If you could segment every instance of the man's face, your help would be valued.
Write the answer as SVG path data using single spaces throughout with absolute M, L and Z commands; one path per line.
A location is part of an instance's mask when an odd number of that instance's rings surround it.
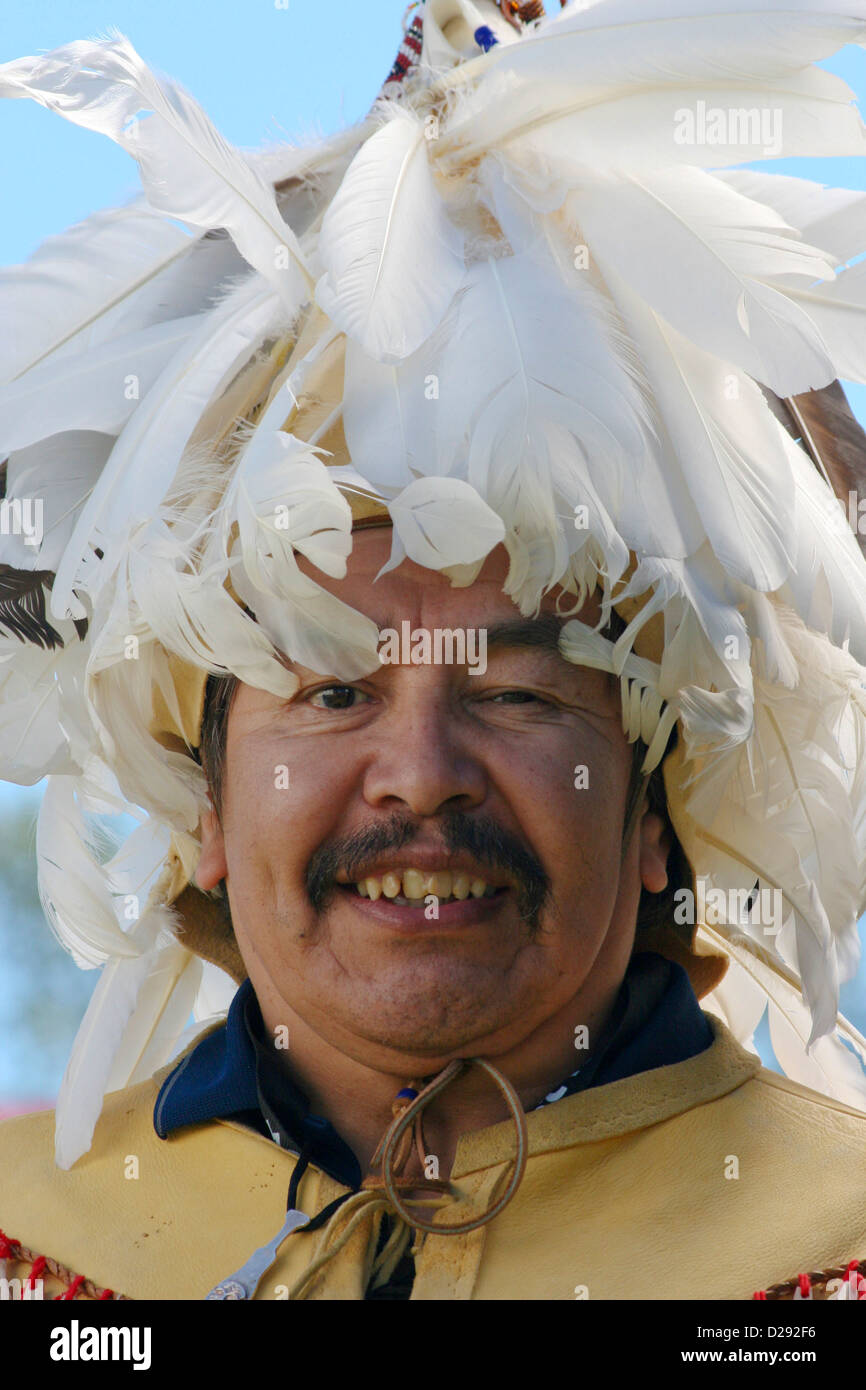
M 349 685 L 296 666 L 301 688 L 290 702 L 241 684 L 229 715 L 221 826 L 213 814 L 205 819 L 199 885 L 209 888 L 225 875 L 237 941 L 267 1019 L 287 1022 L 293 1017 L 348 1056 L 385 1071 L 431 1073 L 456 1056 L 505 1056 L 539 1030 L 561 1027 L 569 1036 L 618 985 L 630 955 L 641 882 L 657 891 L 665 883 L 658 817 L 645 816 L 622 857 L 623 818 L 633 751 L 622 733 L 619 693 L 605 673 L 571 665 L 556 652 L 555 595 L 545 602 L 539 624 L 523 618 L 501 590 L 508 565 L 503 551 L 495 551 L 472 586 L 455 590 L 444 577 L 408 562 L 373 583 L 390 550 L 390 528 L 356 533 L 346 581 L 317 580 L 384 629 L 487 630 L 487 671 L 472 674 L 468 666 L 391 664 Z M 594 625 L 600 611 L 594 598 L 579 616 Z

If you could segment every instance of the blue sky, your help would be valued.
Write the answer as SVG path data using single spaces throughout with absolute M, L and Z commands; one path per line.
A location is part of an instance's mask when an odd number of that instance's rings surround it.
M 328 4 L 288 0 L 288 8 L 278 8 L 272 0 L 120 0 L 3 0 L 0 9 L 0 60 L 5 61 L 80 39 L 104 36 L 112 26 L 126 35 L 148 63 L 179 81 L 198 99 L 222 133 L 236 145 L 256 148 L 276 140 L 298 140 L 318 129 L 328 133 L 356 120 L 368 109 L 390 67 L 402 37 L 403 0 L 362 5 L 355 0 L 328 0 Z M 27 100 L 0 105 L 0 142 L 6 214 L 0 226 L 0 264 L 22 260 L 49 232 L 58 232 L 98 208 L 121 201 L 138 188 L 136 165 L 109 140 L 71 125 Z
M 364 6 L 356 0 L 330 0 L 313 4 L 294 0 L 153 0 L 0 0 L 0 62 L 43 51 L 77 39 L 101 36 L 114 27 L 127 35 L 146 61 L 177 79 L 196 97 L 225 136 L 240 147 L 255 148 L 280 140 L 298 140 L 351 123 L 366 111 L 389 70 L 401 38 L 404 0 L 381 0 Z M 0 171 L 4 193 L 4 214 L 0 222 L 0 265 L 23 261 L 46 235 L 59 232 L 97 209 L 124 201 L 138 189 L 136 165 L 108 140 L 70 124 L 27 101 L 0 102 Z M 760 166 L 848 187 L 866 189 L 866 159 L 767 161 Z M 848 48 L 826 65 L 849 81 L 866 112 L 866 52 Z M 16 798 L 35 810 L 39 792 L 0 785 L 0 806 Z M 849 391 L 856 412 L 866 424 L 866 387 Z M 843 1008 L 864 997 L 865 974 L 849 987 Z

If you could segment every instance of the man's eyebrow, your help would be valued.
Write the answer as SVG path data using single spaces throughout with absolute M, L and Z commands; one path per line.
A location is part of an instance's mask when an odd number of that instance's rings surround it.
M 592 668 L 572 666 L 559 650 L 559 639 L 565 620 L 549 612 L 536 618 L 519 618 L 495 624 L 487 630 L 487 653 L 514 649 L 531 648 L 558 656 L 562 662 L 573 670 L 587 671 Z M 619 690 L 620 680 L 611 673 L 605 673 L 606 682 L 611 694 L 616 695 Z M 601 631 L 609 640 L 616 640 L 609 622 Z
M 526 647 L 542 648 L 559 654 L 559 639 L 563 624 L 562 620 L 553 614 L 545 614 L 535 618 L 519 618 L 498 623 L 487 629 L 487 650 Z

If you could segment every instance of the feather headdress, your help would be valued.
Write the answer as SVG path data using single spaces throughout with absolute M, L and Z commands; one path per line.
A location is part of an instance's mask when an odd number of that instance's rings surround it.
M 229 147 L 190 95 L 147 68 L 124 37 L 81 43 L 0 66 L 0 96 L 29 98 L 120 143 L 140 164 L 142 200 L 88 219 L 0 278 L 0 450 L 3 502 L 23 523 L 0 541 L 0 776 L 28 784 L 48 774 L 38 850 L 42 896 L 52 927 L 80 964 L 105 971 L 78 1036 L 58 1106 L 57 1162 L 67 1167 L 88 1148 L 104 1091 L 144 1076 L 171 1057 L 187 1021 L 225 1008 L 232 986 L 193 878 L 206 785 L 196 757 L 206 675 L 227 672 L 285 697 L 295 688 L 283 657 L 349 680 L 378 666 L 376 627 L 308 577 L 297 555 L 331 578 L 344 576 L 354 521 L 375 512 L 393 523 L 392 553 L 469 584 L 495 545 L 508 550 L 507 592 L 527 615 L 558 585 L 580 602 L 593 589 L 626 623 L 616 642 L 576 621 L 563 628 L 562 655 L 620 676 L 625 733 L 646 744 L 645 771 L 663 762 L 670 814 L 698 885 L 698 939 L 733 962 L 708 1002 L 746 1040 L 767 1008 L 777 1055 L 788 1074 L 866 1109 L 866 1043 L 837 1012 L 839 985 L 857 968 L 857 918 L 866 906 L 866 562 L 835 494 L 866 482 L 862 441 L 835 378 L 866 380 L 866 196 L 739 166 L 777 157 L 866 154 L 866 133 L 846 83 L 815 64 L 847 43 L 866 41 L 866 0 L 697 0 L 572 0 L 555 13 L 480 0 L 430 0 L 417 8 L 398 61 L 367 120 L 328 141 L 253 157 Z M 111 859 L 94 849 L 87 822 L 105 809 L 133 814 L 138 827 Z M 38 503 L 40 532 L 23 524 Z

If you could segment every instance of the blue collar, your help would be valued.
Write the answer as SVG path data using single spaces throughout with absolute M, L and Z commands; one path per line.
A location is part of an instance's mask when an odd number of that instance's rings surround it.
M 305 1093 L 292 1081 L 266 1037 L 261 1012 L 249 978 L 236 992 L 224 1026 L 209 1034 L 162 1083 L 154 1110 L 154 1128 L 161 1139 L 181 1127 L 230 1117 L 296 1153 L 308 1145 L 312 1161 L 346 1187 L 359 1188 L 363 1175 L 354 1153 L 327 1120 L 312 1113 Z
M 154 1112 L 154 1125 L 157 1135 L 162 1138 L 184 1125 L 206 1122 L 241 1112 L 259 1111 L 255 1053 L 247 1033 L 244 1016 L 247 999 L 254 996 L 251 983 L 248 978 L 238 989 L 233 999 L 224 1025 L 208 1034 L 167 1077 L 159 1091 Z
M 205 1037 L 169 1075 L 159 1090 L 154 1112 L 156 1135 L 164 1139 L 181 1127 L 231 1117 L 296 1153 L 306 1146 L 313 1162 L 345 1186 L 357 1189 L 363 1176 L 354 1153 L 328 1121 L 311 1113 L 308 1098 L 290 1076 L 267 1039 L 256 997 L 248 978 L 237 990 L 224 1025 Z M 550 1095 L 552 1100 L 655 1068 L 680 1062 L 706 1049 L 712 1041 L 712 1033 L 683 969 L 659 955 L 648 953 L 633 956 L 611 1015 L 586 1064 Z

